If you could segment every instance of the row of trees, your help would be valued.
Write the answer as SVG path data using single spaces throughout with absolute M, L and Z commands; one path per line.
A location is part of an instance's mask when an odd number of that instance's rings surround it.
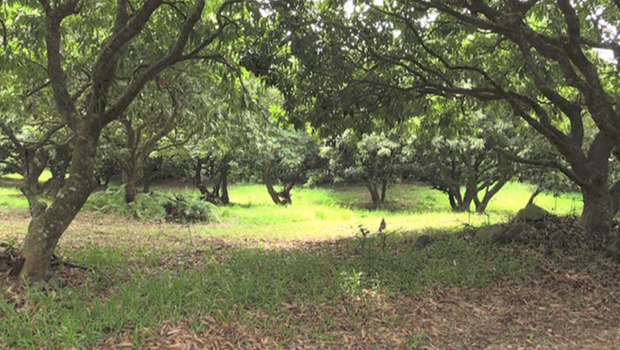
M 0 160 L 4 170 L 24 174 L 23 193 L 28 199 L 32 216 L 24 246 L 24 278 L 44 279 L 58 240 L 97 185 L 95 169 L 107 159 L 120 166 L 127 189 L 126 201 L 133 201 L 153 158 L 164 160 L 184 154 L 195 163 L 194 178 L 205 199 L 224 204 L 230 201 L 227 190 L 230 174 L 244 173 L 263 180 L 274 203 L 291 203 L 291 188 L 311 177 L 310 170 L 323 169 L 324 177 L 365 183 L 375 204 L 384 201 L 386 185 L 405 174 L 414 174 L 446 193 L 453 209 L 484 211 L 493 195 L 514 176 L 535 180 L 546 190 L 564 182 L 581 190 L 585 202 L 580 224 L 593 229 L 606 230 L 620 207 L 620 184 L 615 177 L 620 136 L 620 86 L 616 59 L 602 59 L 600 50 L 619 56 L 620 2 L 608 0 L 568 1 L 467 0 L 446 2 L 431 0 L 274 0 L 114 1 L 92 0 L 23 0 L 0 3 L 1 38 L 0 51 Z M 48 167 L 54 178 L 42 186 L 37 178 Z M 49 207 L 40 198 L 43 194 L 53 198 Z
M 579 1 L 520 1 L 474 0 L 452 1 L 418 0 L 376 0 L 308 2 L 299 0 L 280 3 L 265 26 L 278 26 L 279 31 L 266 40 L 278 46 L 265 50 L 265 55 L 290 54 L 276 48 L 286 46 L 299 62 L 298 76 L 313 79 L 289 95 L 297 112 L 314 110 L 312 118 L 314 124 L 328 130 L 334 122 L 363 125 L 365 115 L 377 115 L 387 122 L 396 122 L 419 114 L 397 112 L 419 110 L 428 99 L 439 96 L 455 101 L 480 104 L 498 113 L 498 118 L 544 140 L 542 150 L 549 150 L 548 154 L 498 144 L 492 146 L 507 158 L 525 164 L 551 168 L 563 173 L 583 193 L 584 209 L 579 222 L 584 226 L 598 230 L 607 230 L 620 206 L 620 183 L 613 175 L 617 163 L 620 129 L 618 57 L 620 53 L 618 25 L 620 20 L 620 2 L 611 0 Z M 267 75 L 272 75 L 275 85 L 287 92 L 286 79 L 279 81 L 280 72 L 291 71 L 291 64 L 276 60 Z

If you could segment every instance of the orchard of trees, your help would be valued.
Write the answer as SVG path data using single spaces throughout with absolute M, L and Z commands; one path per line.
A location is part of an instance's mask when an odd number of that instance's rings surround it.
M 511 181 L 528 181 L 543 191 L 579 190 L 584 197 L 580 225 L 595 230 L 608 230 L 620 207 L 620 180 L 617 169 L 620 158 L 620 86 L 620 2 L 607 0 L 570 1 L 510 0 L 315 0 L 203 0 L 181 1 L 143 0 L 0 0 L 0 172 L 22 174 L 21 192 L 28 200 L 31 218 L 23 249 L 25 262 L 20 275 L 33 280 L 44 279 L 58 241 L 93 192 L 105 188 L 111 179 L 123 183 L 125 202 L 130 203 L 156 179 L 190 178 L 205 200 L 219 206 L 234 203 L 227 188 L 234 181 L 255 181 L 265 184 L 265 193 L 278 205 L 294 205 L 295 186 L 352 183 L 364 185 L 375 208 L 387 201 L 386 190 L 392 183 L 405 180 L 423 181 L 444 194 L 453 210 L 484 212 L 494 195 Z M 52 178 L 42 185 L 38 178 L 47 168 Z

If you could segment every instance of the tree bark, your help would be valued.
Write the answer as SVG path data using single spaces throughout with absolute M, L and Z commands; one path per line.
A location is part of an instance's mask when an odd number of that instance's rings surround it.
M 272 181 L 271 178 L 271 162 L 272 161 L 268 160 L 264 162 L 263 167 L 263 178 L 269 194 L 273 202 L 277 205 L 282 205 L 280 198 L 277 192 L 273 187 Z
M 579 222 L 581 226 L 594 230 L 603 232 L 609 230 L 614 216 L 613 202 L 612 195 L 605 189 L 586 189 L 582 189 L 584 205 L 582 213 Z
M 228 175 L 230 167 L 228 163 L 228 156 L 225 156 L 222 162 L 220 169 L 221 192 L 220 199 L 223 205 L 227 205 L 230 204 L 229 194 L 228 189 Z
M 385 202 L 387 186 L 387 180 L 383 180 L 382 182 L 381 199 L 381 203 L 383 203 Z
M 133 171 L 129 170 L 127 171 L 123 171 L 123 182 L 125 186 L 125 202 L 128 204 L 137 202 L 138 190 L 138 182 L 139 180 L 137 174 Z
M 476 203 L 476 212 L 481 214 L 485 212 L 491 199 L 501 190 L 507 182 L 508 182 L 509 178 L 504 178 L 499 180 L 489 190 L 488 187 L 482 200 Z
M 373 183 L 369 181 L 369 182 L 366 183 L 366 186 L 369 191 L 371 195 L 371 199 L 374 206 L 377 207 L 381 204 L 380 195 L 378 191 L 377 186 Z
M 31 219 L 28 229 L 28 233 L 24 242 L 23 255 L 25 261 L 21 271 L 21 277 L 35 281 L 46 279 L 51 258 L 59 239 L 82 207 L 95 186 L 94 175 L 94 162 L 100 129 L 86 126 L 82 126 L 77 132 L 68 179 L 51 206 L 46 210 Z
M 526 207 L 534 204 L 534 201 L 536 197 L 540 195 L 543 191 L 543 189 L 542 187 L 538 187 L 532 194 L 529 199 L 527 203 Z

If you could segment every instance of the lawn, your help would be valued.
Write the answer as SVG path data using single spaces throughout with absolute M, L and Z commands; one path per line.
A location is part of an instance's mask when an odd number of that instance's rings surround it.
M 232 206 L 218 209 L 220 223 L 185 225 L 127 218 L 86 210 L 78 216 L 63 238 L 57 250 L 62 259 L 81 265 L 89 269 L 59 268 L 49 288 L 27 287 L 15 280 L 0 277 L 0 349 L 302 349 L 435 349 L 513 348 L 585 349 L 614 349 L 620 315 L 620 306 L 615 295 L 619 273 L 607 260 L 596 256 L 576 270 L 559 266 L 534 250 L 503 247 L 468 241 L 456 232 L 467 225 L 482 225 L 507 219 L 525 204 L 533 188 L 513 182 L 490 205 L 488 215 L 451 213 L 442 194 L 420 185 L 400 184 L 390 189 L 384 210 L 367 210 L 368 196 L 362 187 L 295 189 L 292 207 L 278 207 L 271 203 L 263 186 L 242 184 L 231 188 Z M 28 224 L 28 215 L 16 189 L 3 188 L 6 200 L 0 213 L 0 240 L 18 244 Z M 536 202 L 559 215 L 579 212 L 579 199 L 573 195 L 556 198 L 541 195 Z M 197 197 L 193 189 L 176 187 L 161 189 Z M 385 236 L 375 234 L 382 217 L 389 225 Z M 359 235 L 361 224 L 372 231 L 367 239 Z M 423 234 L 434 239 L 430 245 L 421 244 Z
M 217 209 L 220 223 L 204 225 L 192 225 L 192 229 L 201 236 L 228 238 L 246 238 L 271 240 L 326 239 L 353 235 L 359 232 L 360 225 L 373 231 L 384 217 L 390 231 L 405 231 L 442 228 L 450 229 L 468 226 L 479 226 L 508 220 L 525 205 L 534 189 L 528 185 L 511 182 L 490 203 L 487 214 L 453 213 L 450 209 L 446 195 L 421 184 L 398 184 L 389 188 L 385 205 L 382 209 L 370 210 L 370 198 L 365 188 L 360 186 L 320 188 L 298 188 L 293 191 L 293 205 L 285 207 L 273 205 L 263 185 L 242 184 L 230 187 L 230 196 L 234 205 Z M 582 204 L 579 194 L 568 194 L 558 197 L 542 194 L 536 200 L 537 204 L 558 215 L 574 215 L 579 213 Z M 16 188 L 0 188 L 0 210 L 11 208 L 27 209 L 27 202 Z M 200 193 L 192 187 L 163 187 L 160 191 L 172 191 L 190 197 L 197 197 Z
M 201 236 L 234 239 L 244 238 L 272 240 L 325 239 L 354 235 L 359 232 L 360 225 L 372 231 L 376 230 L 381 220 L 385 218 L 389 231 L 405 231 L 443 228 L 452 229 L 467 226 L 479 226 L 508 220 L 525 205 L 534 189 L 528 185 L 517 183 L 510 183 L 489 203 L 488 214 L 452 213 L 445 194 L 420 184 L 398 184 L 389 188 L 385 205 L 382 209 L 370 210 L 370 198 L 365 188 L 360 186 L 317 188 L 298 188 L 293 191 L 293 205 L 285 207 L 277 206 L 272 203 L 264 186 L 253 184 L 242 184 L 230 187 L 230 196 L 234 205 L 217 209 L 220 223 L 191 225 L 192 231 Z M 537 204 L 558 215 L 574 215 L 579 213 L 582 204 L 579 194 L 569 194 L 558 197 L 542 194 L 536 200 Z M 27 209 L 27 201 L 15 187 L 0 187 L 0 210 Z M 160 188 L 156 190 L 180 193 L 188 197 L 197 197 L 200 193 L 192 187 L 177 186 Z M 22 222 L 18 230 L 25 229 L 27 222 Z M 85 211 L 92 207 L 87 204 Z

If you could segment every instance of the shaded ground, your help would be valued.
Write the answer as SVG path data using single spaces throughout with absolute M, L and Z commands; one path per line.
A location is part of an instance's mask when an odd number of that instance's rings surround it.
M 574 245 L 551 245 L 547 242 L 576 242 L 587 249 L 592 242 L 582 237 L 588 232 L 575 228 L 573 219 L 553 218 L 542 225 L 522 227 L 505 245 L 494 247 L 490 251 L 511 251 L 506 255 L 491 254 L 476 245 L 476 232 L 466 231 L 458 235 L 438 235 L 452 238 L 435 244 L 446 244 L 440 250 L 420 244 L 420 233 L 400 236 L 392 232 L 385 247 L 373 228 L 369 241 L 361 240 L 358 227 L 348 227 L 343 234 L 322 236 L 332 239 L 271 239 L 261 233 L 232 238 L 209 236 L 210 230 L 235 225 L 230 223 L 200 226 L 188 226 L 155 221 L 142 222 L 110 215 L 81 212 L 62 239 L 58 253 L 65 262 L 75 259 L 92 270 L 58 267 L 56 274 L 65 285 L 59 289 L 49 288 L 34 299 L 17 279 L 0 275 L 0 335 L 3 330 L 2 317 L 12 313 L 14 329 L 21 330 L 35 342 L 49 332 L 62 346 L 28 344 L 30 349 L 67 349 L 72 337 L 76 339 L 92 334 L 98 336 L 94 347 L 81 345 L 73 348 L 116 349 L 428 349 L 454 350 L 467 349 L 617 349 L 620 338 L 620 267 L 607 261 L 602 263 L 588 255 L 565 258 Z M 136 311 L 123 308 L 147 297 L 164 302 L 172 300 L 170 308 L 162 308 L 155 324 L 134 315 L 125 316 L 118 328 L 110 327 L 119 319 L 101 317 L 102 329 L 82 327 L 76 315 L 62 311 L 77 306 L 94 309 L 93 304 L 117 301 L 115 313 L 147 313 L 149 305 Z M 352 270 L 389 278 L 418 278 L 419 290 L 397 283 L 372 288 L 369 280 L 355 282 L 354 275 L 344 278 L 351 290 L 317 294 L 315 299 L 307 298 L 302 290 L 314 286 L 327 289 L 340 282 L 337 273 Z M 24 210 L 0 210 L 0 242 L 11 242 L 18 248 L 30 218 Z M 224 304 L 224 299 L 210 300 L 194 296 L 209 288 L 222 290 L 206 295 L 239 298 L 238 302 L 199 311 L 187 310 L 185 305 Z M 278 286 L 272 290 L 287 294 L 274 305 L 264 302 L 258 292 L 243 289 L 263 286 L 268 299 L 272 284 Z M 340 267 L 328 273 L 334 278 L 320 285 L 320 278 L 312 275 L 327 266 L 319 264 L 323 259 Z M 190 274 L 186 280 L 172 278 L 189 272 L 196 274 L 222 274 L 222 278 L 202 279 Z M 467 280 L 467 273 L 484 275 L 484 286 L 462 286 L 480 284 L 476 279 Z M 570 263 L 561 266 L 549 251 L 550 247 L 562 253 L 558 257 Z M 445 275 L 429 275 L 423 268 L 433 269 L 437 266 Z M 28 335 L 32 328 L 51 325 L 48 329 L 41 328 L 42 335 Z M 371 262 L 385 256 L 384 265 L 375 269 Z M 297 230 L 313 224 L 300 220 L 293 228 Z M 533 255 L 537 257 L 533 273 L 527 260 Z M 229 276 L 245 280 L 238 283 L 227 285 Z M 148 296 L 151 286 L 158 286 L 164 289 Z M 368 227 L 377 228 L 375 217 L 368 219 Z M 10 349 L 9 345 L 0 337 L 0 349 Z M 494 225 L 503 232 L 512 232 L 508 226 Z M 387 217 L 388 227 L 393 227 L 396 218 Z M 513 259 L 504 265 L 497 256 Z M 463 269 L 459 264 L 471 264 L 472 270 Z M 483 260 L 470 259 L 472 254 L 479 254 Z M 249 252 L 250 258 L 243 260 L 244 250 Z M 262 273 L 267 281 L 255 281 Z M 138 299 L 123 304 L 125 297 Z M 496 275 L 491 270 L 497 269 L 503 271 Z M 179 294 L 168 289 L 179 288 Z
M 278 321 L 287 324 L 291 334 L 274 333 L 269 328 L 248 328 L 235 323 L 219 323 L 208 317 L 198 320 L 203 331 L 192 330 L 187 322 L 165 322 L 142 349 L 275 349 L 463 349 L 617 349 L 620 338 L 620 299 L 617 273 L 594 278 L 578 273 L 550 273 L 543 278 L 525 282 L 519 285 L 504 281 L 493 283 L 484 288 L 428 290 L 425 297 L 393 297 L 387 300 L 375 295 L 365 295 L 358 299 L 344 300 L 339 307 L 294 303 L 282 305 L 292 311 L 292 317 Z M 132 332 L 107 339 L 100 349 L 114 349 L 132 346 Z M 252 311 L 253 316 L 257 319 L 270 317 L 259 311 Z
M 140 349 L 438 349 L 446 350 L 453 349 L 617 349 L 620 338 L 620 269 L 612 265 L 594 274 L 581 270 L 561 269 L 543 258 L 539 275 L 514 279 L 504 278 L 476 288 L 463 288 L 430 286 L 414 296 L 393 292 L 383 294 L 377 290 L 365 289 L 357 295 L 318 304 L 311 301 L 292 300 L 279 306 L 287 312 L 274 315 L 261 308 L 232 310 L 240 319 L 224 322 L 208 315 L 170 320 L 159 325 L 157 329 L 137 329 L 133 327 L 107 337 L 97 349 L 133 349 L 136 334 L 142 334 Z M 188 267 L 199 268 L 205 259 L 215 258 L 226 262 L 228 250 L 245 245 L 254 246 L 266 243 L 258 241 L 235 242 L 183 235 L 183 227 L 178 228 L 180 232 L 170 234 L 158 231 L 162 225 L 153 224 L 145 228 L 143 224 L 130 221 L 119 223 L 108 217 L 83 216 L 73 230 L 90 230 L 81 234 L 68 235 L 63 244 L 64 248 L 82 249 L 86 246 L 149 248 L 170 252 L 161 254 L 158 264 L 161 269 L 182 271 Z M 328 251 L 340 255 L 342 260 L 348 259 L 353 252 L 350 242 L 337 240 L 326 242 L 283 242 L 263 245 L 268 249 L 301 250 L 315 254 Z M 11 285 L 3 293 L 17 307 L 26 310 L 37 306 L 27 304 L 20 282 L 5 277 L 0 284 Z M 58 271 L 59 275 L 69 282 L 69 288 L 82 288 L 90 272 L 68 268 Z M 143 235 L 117 235 L 116 229 L 137 230 L 133 225 L 141 225 L 148 239 Z M 104 224 L 98 232 L 92 227 Z

